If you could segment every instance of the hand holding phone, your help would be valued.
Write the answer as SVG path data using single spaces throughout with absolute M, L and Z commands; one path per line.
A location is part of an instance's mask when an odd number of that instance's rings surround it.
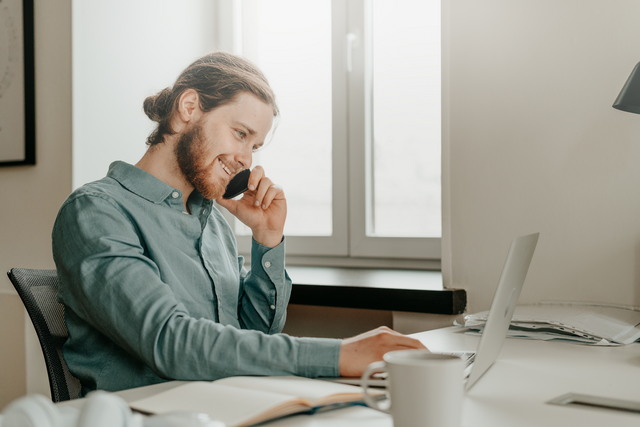
M 231 199 L 243 193 L 248 190 L 248 182 L 251 171 L 250 169 L 245 169 L 238 173 L 233 177 L 229 183 L 223 196 L 224 199 Z
M 253 170 L 245 169 L 231 179 L 224 195 L 217 199 L 217 203 L 228 211 L 240 221 L 252 230 L 253 239 L 264 246 L 274 247 L 281 243 L 286 215 L 286 199 L 282 187 L 273 183 L 265 174 L 264 170 L 260 165 L 256 165 Z M 246 191 L 246 195 L 238 200 L 232 199 Z M 248 189 L 250 179 L 253 189 Z

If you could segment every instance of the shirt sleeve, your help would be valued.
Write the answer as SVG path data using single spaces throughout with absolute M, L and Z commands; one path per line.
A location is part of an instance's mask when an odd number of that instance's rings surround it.
M 280 244 L 273 248 L 261 245 L 252 239 L 251 260 L 251 270 L 247 273 L 243 266 L 243 258 L 239 258 L 241 285 L 239 296 L 239 320 L 242 328 L 259 330 L 269 334 L 280 333 L 285 325 L 286 317 L 286 311 L 291 294 L 292 282 L 285 269 L 285 237 Z
M 193 318 L 176 298 L 169 286 L 161 280 L 158 268 L 145 252 L 144 241 L 135 224 L 115 202 L 101 195 L 84 195 L 71 198 L 62 207 L 53 230 L 53 252 L 60 281 L 59 299 L 82 321 L 135 358 L 140 360 L 162 378 L 186 380 L 211 380 L 234 375 L 265 375 L 338 376 L 340 340 L 310 338 L 296 338 L 281 334 L 270 335 L 258 330 L 243 330 L 204 318 Z M 255 309 L 264 284 L 255 273 L 246 279 L 243 303 L 247 324 L 264 324 L 268 316 Z M 284 320 L 284 305 L 288 297 L 285 286 L 291 287 L 283 268 L 274 292 L 276 306 L 282 310 L 272 317 L 268 331 L 281 330 Z M 262 258 L 268 257 L 268 250 Z

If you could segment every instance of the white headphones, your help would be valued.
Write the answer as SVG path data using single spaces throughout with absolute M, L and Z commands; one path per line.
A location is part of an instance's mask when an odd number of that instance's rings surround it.
M 145 417 L 140 414 L 132 412 L 125 401 L 114 394 L 98 390 L 88 394 L 81 410 L 70 406 L 56 406 L 50 399 L 38 394 L 27 395 L 14 401 L 5 408 L 0 418 L 0 427 L 175 427 L 179 426 L 190 427 L 225 427 L 224 423 L 210 419 L 207 415 L 188 412 L 183 412 Z

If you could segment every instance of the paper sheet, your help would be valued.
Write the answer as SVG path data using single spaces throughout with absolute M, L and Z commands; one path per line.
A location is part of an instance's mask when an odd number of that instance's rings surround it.
M 640 308 L 603 304 L 572 302 L 540 302 L 530 305 L 521 305 L 516 307 L 509 331 L 508 336 L 529 339 L 558 340 L 603 345 L 611 345 L 628 344 L 640 340 Z M 484 312 L 465 316 L 465 322 L 464 326 L 480 332 L 485 324 L 488 312 Z

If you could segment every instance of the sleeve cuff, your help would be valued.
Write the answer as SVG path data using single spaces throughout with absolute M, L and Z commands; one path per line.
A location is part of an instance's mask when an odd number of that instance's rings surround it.
M 274 283 L 280 283 L 284 282 L 285 262 L 285 242 L 284 237 L 278 246 L 272 248 L 264 246 L 252 239 L 251 256 L 251 273 L 264 280 L 270 281 Z
M 312 378 L 319 377 L 339 377 L 339 361 L 341 340 L 337 339 L 317 338 L 298 338 L 299 347 L 298 354 L 298 373 L 303 376 Z

